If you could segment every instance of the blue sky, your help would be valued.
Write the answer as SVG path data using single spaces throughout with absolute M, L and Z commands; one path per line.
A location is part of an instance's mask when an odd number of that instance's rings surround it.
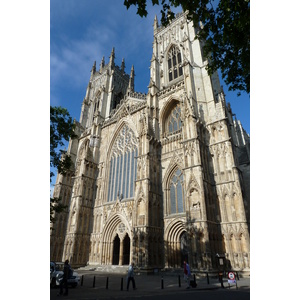
M 153 24 L 155 13 L 160 20 L 160 10 L 158 6 L 148 5 L 148 18 L 142 18 L 136 14 L 136 7 L 131 7 L 128 11 L 123 4 L 124 0 L 91 0 L 87 1 L 77 0 L 50 0 L 50 97 L 51 105 L 66 107 L 73 118 L 80 119 L 81 106 L 89 79 L 92 66 L 95 60 L 98 71 L 102 57 L 105 56 L 105 62 L 108 62 L 112 48 L 115 47 L 115 63 L 120 66 L 123 57 L 125 60 L 126 72 L 130 73 L 131 66 L 134 65 L 135 71 L 135 90 L 139 92 L 147 92 L 150 76 L 149 67 L 152 54 L 153 30 Z M 231 103 L 233 111 L 241 122 L 246 131 L 250 134 L 250 98 L 245 92 L 238 98 L 236 92 L 228 92 L 226 85 L 222 83 L 226 96 L 226 101 Z

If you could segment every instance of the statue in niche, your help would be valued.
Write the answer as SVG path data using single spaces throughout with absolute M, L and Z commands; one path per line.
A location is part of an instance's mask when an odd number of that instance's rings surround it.
M 218 130 L 220 133 L 222 139 L 224 139 L 225 138 L 224 129 L 221 123 L 220 122 Z
M 249 268 L 248 258 L 248 254 L 247 253 L 243 253 L 244 266 L 245 268 Z
M 147 121 L 145 113 L 143 112 L 141 115 L 139 120 L 140 124 L 140 129 L 139 131 L 140 135 L 145 134 L 147 130 Z
M 234 253 L 234 264 L 236 268 L 239 268 L 238 254 L 236 253 Z

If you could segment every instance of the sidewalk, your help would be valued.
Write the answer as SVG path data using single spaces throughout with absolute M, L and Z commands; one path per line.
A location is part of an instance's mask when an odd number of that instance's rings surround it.
M 149 275 L 136 273 L 135 279 L 137 290 L 132 290 L 132 284 L 130 284 L 129 291 L 126 290 L 126 274 L 104 274 L 101 272 L 93 271 L 77 270 L 80 276 L 83 276 L 83 281 L 75 288 L 69 288 L 69 293 L 68 297 L 60 297 L 56 295 L 60 292 L 58 288 L 50 290 L 50 298 L 51 300 L 63 298 L 78 300 L 97 299 L 104 299 L 136 297 L 162 295 L 167 295 L 187 291 L 187 285 L 182 276 L 180 276 L 180 284 L 179 281 L 178 275 L 161 274 Z M 190 290 L 210 290 L 221 289 L 221 284 L 217 278 L 210 277 L 208 282 L 206 277 L 199 278 L 196 278 L 197 288 L 190 288 Z M 227 279 L 223 278 L 223 284 L 225 289 L 250 289 L 250 278 L 240 278 L 237 282 L 237 288 L 235 284 L 229 287 Z

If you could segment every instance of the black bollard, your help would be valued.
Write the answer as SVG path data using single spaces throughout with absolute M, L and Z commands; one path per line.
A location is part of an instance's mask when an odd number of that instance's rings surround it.
M 84 276 L 82 274 L 81 279 L 81 286 L 83 286 L 83 282 Z
M 165 289 L 164 288 L 163 275 L 161 278 L 161 289 Z
M 123 278 L 121 278 L 121 292 L 123 289 Z
M 221 284 L 221 287 L 224 288 L 223 281 L 223 273 L 221 272 L 219 272 L 219 280 Z
M 238 272 L 236 272 L 236 276 L 238 280 L 240 280 L 239 277 Z
M 106 289 L 108 289 L 108 284 L 109 278 L 107 276 L 106 285 Z
M 209 284 L 209 276 L 207 271 L 206 275 L 207 279 L 207 284 Z
M 196 284 L 196 277 L 194 273 L 193 278 L 194 276 L 194 281 Z
M 181 284 L 180 275 L 178 275 L 178 282 L 180 288 L 181 286 Z
M 93 282 L 93 289 L 95 286 L 95 277 L 94 275 Z

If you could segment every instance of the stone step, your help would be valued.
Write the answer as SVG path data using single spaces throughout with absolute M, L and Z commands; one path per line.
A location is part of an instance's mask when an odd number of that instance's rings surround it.
M 101 272 L 106 273 L 118 273 L 122 274 L 127 273 L 129 266 L 129 265 L 120 266 L 114 265 L 86 265 L 88 266 L 80 267 L 79 270 L 85 270 Z

